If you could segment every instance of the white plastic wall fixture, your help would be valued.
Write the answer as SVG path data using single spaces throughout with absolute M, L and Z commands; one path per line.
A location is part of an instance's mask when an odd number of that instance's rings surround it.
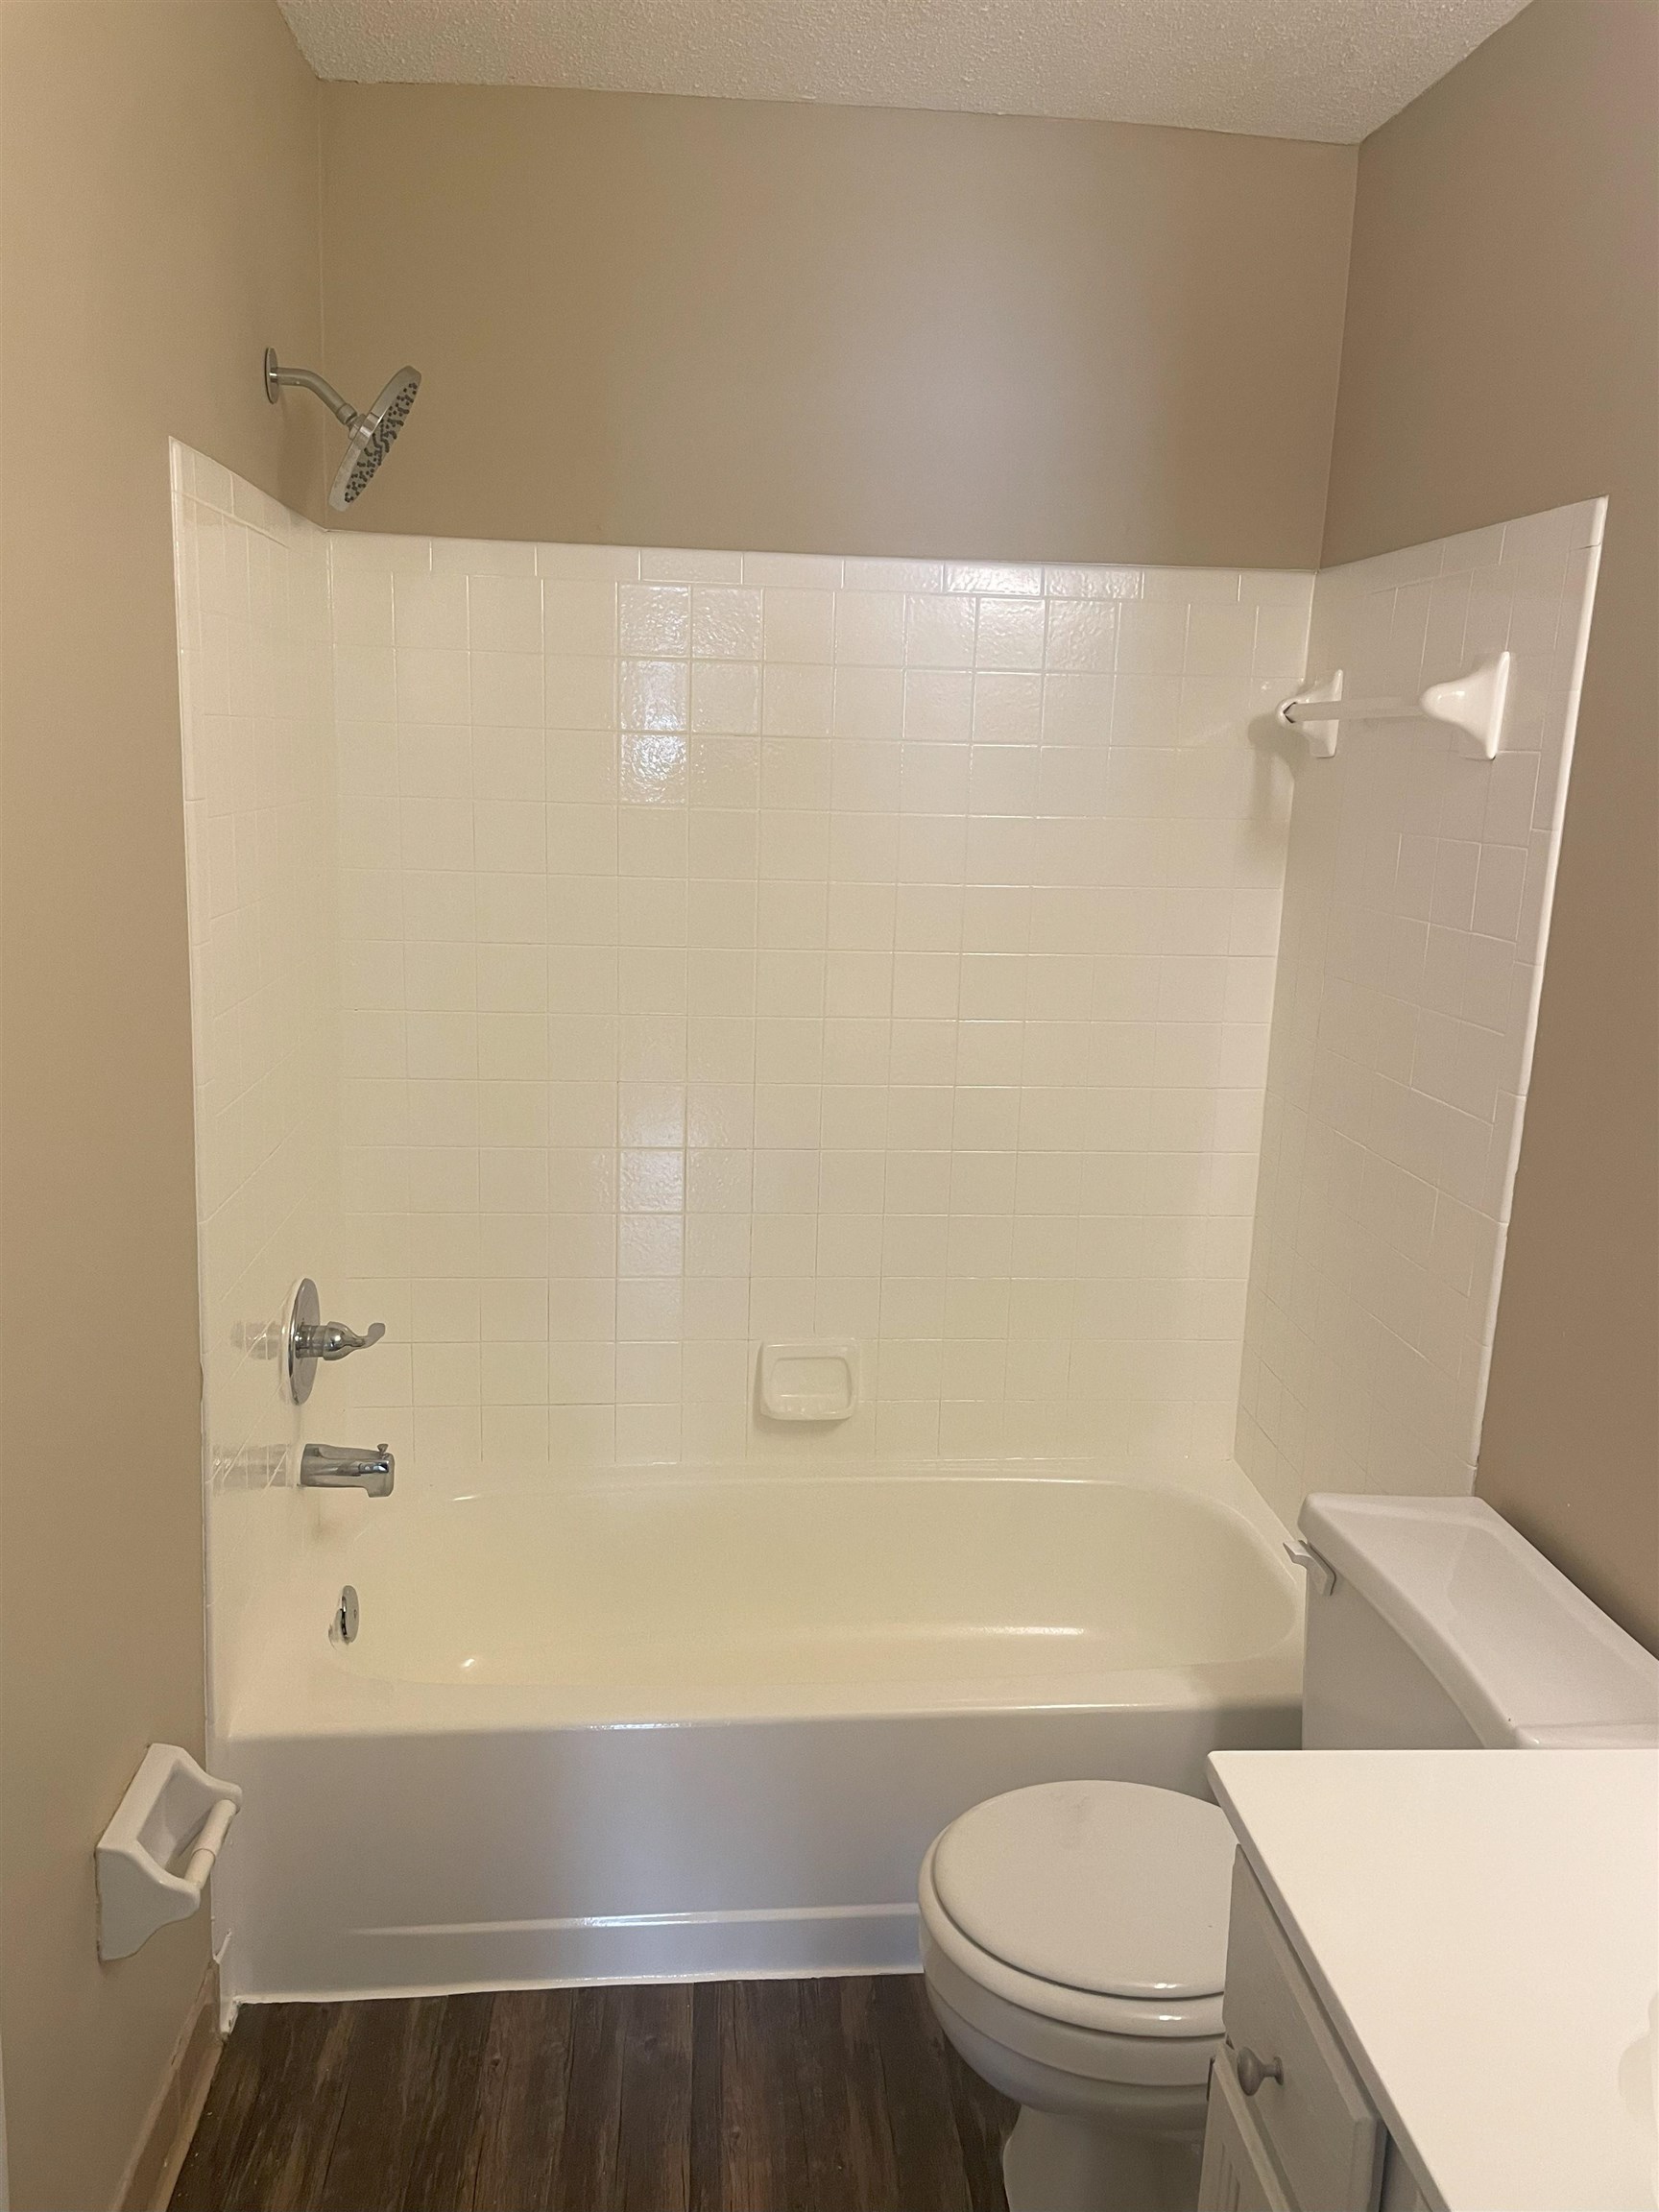
M 857 1408 L 859 1381 L 858 1344 L 854 1339 L 763 1343 L 759 1354 L 759 1394 L 763 1411 L 773 1419 L 795 1422 L 832 1422 L 846 1419 Z
M 1427 716 L 1449 723 L 1457 732 L 1464 750 L 1489 760 L 1495 758 L 1499 750 L 1512 658 L 1506 649 L 1462 677 L 1428 687 L 1421 696 L 1421 709 Z
M 152 1743 L 95 1850 L 100 1956 L 107 1960 L 132 1956 L 159 1927 L 193 1914 L 200 1907 L 213 1863 L 242 1799 L 241 1788 L 210 1776 L 181 1746 Z
M 1305 733 L 1310 755 L 1327 758 L 1335 753 L 1337 725 L 1344 721 L 1390 721 L 1422 717 L 1451 724 L 1463 750 L 1476 757 L 1494 759 L 1499 750 L 1510 671 L 1510 655 L 1506 650 L 1462 676 L 1427 688 L 1416 702 L 1400 699 L 1344 700 L 1341 669 L 1322 685 L 1306 688 L 1281 704 L 1280 720 Z

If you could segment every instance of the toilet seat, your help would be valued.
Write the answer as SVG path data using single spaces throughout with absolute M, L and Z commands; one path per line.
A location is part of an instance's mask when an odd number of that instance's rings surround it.
M 1104 1780 L 1075 1780 L 1027 1787 L 981 1802 L 950 1825 L 936 1841 L 935 1892 L 951 1921 L 977 1948 L 1044 1982 L 1102 1995 L 1154 2003 L 1215 1996 L 1223 1986 L 1234 1840 L 1229 1823 L 1214 1804 L 1166 1789 Z
M 1079 1989 L 1025 1973 L 977 1946 L 958 1928 L 941 1904 L 934 1880 L 936 1843 L 924 1862 L 919 1887 L 925 1965 L 930 1974 L 929 1950 L 954 1969 L 950 1978 L 958 2010 L 969 2011 L 968 1992 L 978 1989 L 995 2002 L 989 2009 L 1031 2015 L 1034 2021 L 1086 2032 L 1123 2046 L 1197 2046 L 1218 2045 L 1222 2031 L 1220 1992 L 1197 1998 L 1142 2000 Z M 1185 2079 L 1187 2070 L 1172 2048 L 1177 2079 Z M 981 2022 L 992 2034 L 1004 2032 Z M 1161 2069 L 1149 2078 L 1168 2079 Z
M 981 2073 L 1018 2100 L 1054 2106 L 1053 2097 L 1036 2097 L 1002 2078 L 988 2054 L 1000 2051 L 1060 2078 L 1167 2099 L 1187 2090 L 1202 2101 L 1211 2062 L 1222 2044 L 1218 2002 L 1211 2028 L 1194 2015 L 1188 2034 L 1144 2033 L 1142 2023 L 1124 2008 L 1104 2012 L 1089 2023 L 1061 2016 L 1067 2008 L 1048 2003 L 1053 1984 L 1038 1984 L 1022 1993 L 1026 2002 L 988 1984 L 975 1961 L 966 1964 L 935 1937 L 933 1919 L 925 1901 L 920 1949 L 929 1998 L 959 2049 Z M 965 2024 L 983 2049 L 976 2054 L 954 2030 L 950 2015 Z
M 1183 2041 L 1219 2037 L 1234 1839 L 1228 1822 L 1214 1805 L 1169 1791 L 1124 1783 L 1085 1781 L 1039 1785 L 978 1804 L 945 1830 L 927 1853 L 919 1890 L 925 1930 L 934 1948 L 974 1984 L 1025 2012 L 1112 2037 Z

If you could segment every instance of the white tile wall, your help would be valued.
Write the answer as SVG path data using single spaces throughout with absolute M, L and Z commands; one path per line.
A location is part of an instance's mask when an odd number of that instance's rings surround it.
M 279 1397 L 271 1334 L 294 1277 L 318 1272 L 331 1310 L 390 1323 L 388 1342 L 320 1383 L 308 1426 L 394 1442 L 406 1485 L 499 1459 L 590 1464 L 796 1451 L 1002 1455 L 1228 1447 L 1287 1518 L 1308 1487 L 1463 1490 L 1475 1463 L 1601 517 L 1594 502 L 1321 576 L 829 560 L 325 536 L 199 456 L 173 451 L 190 911 L 211 1589 L 219 1703 L 233 1688 L 235 1641 L 318 1505 L 287 1486 L 302 1418 Z M 1517 663 L 1503 756 L 1473 762 L 1428 724 L 1347 725 L 1334 761 L 1308 761 L 1263 712 L 1304 677 L 1343 665 L 1349 695 L 1411 692 L 1507 645 Z M 859 1337 L 865 1404 L 833 1431 L 775 1430 L 753 1411 L 757 1342 L 777 1334 Z
M 1309 1489 L 1458 1493 L 1473 1483 L 1604 503 L 1588 502 L 1320 574 L 1314 593 L 1310 674 L 1344 668 L 1347 697 L 1412 695 L 1506 647 L 1516 656 L 1503 752 L 1492 764 L 1464 756 L 1443 728 L 1421 722 L 1344 725 L 1334 760 L 1298 758 L 1237 1444 L 1237 1458 L 1287 1521 Z
M 287 1447 L 301 1434 L 301 1413 L 280 1397 L 273 1339 L 290 1286 L 301 1272 L 324 1273 L 337 1201 L 337 1020 L 334 790 L 326 537 L 203 456 L 174 444 L 172 464 L 192 989 L 205 1476 L 208 1483 L 208 1587 L 218 1708 L 233 1693 L 236 1660 L 258 1593 L 304 1527 L 298 1494 L 284 1486 Z
M 389 1322 L 390 1342 L 348 1370 L 355 1421 L 440 1478 L 483 1458 L 600 1463 L 804 1450 L 918 1455 L 1229 1447 L 1234 1422 L 1290 779 L 1248 725 L 1302 676 L 1311 583 L 1309 576 L 814 559 L 337 536 L 331 541 L 342 867 L 344 1303 Z M 865 1405 L 828 1434 L 769 1429 L 751 1407 L 760 1338 L 851 1334 L 864 1344 Z
M 295 1275 L 319 1272 L 330 1309 L 390 1323 L 389 1342 L 324 1382 L 306 1418 L 398 1448 L 405 1482 L 499 1458 L 594 1463 L 803 1450 L 930 1455 L 1226 1448 L 1289 1517 L 1307 1487 L 1466 1489 L 1476 1457 L 1602 510 L 1593 502 L 1321 576 L 806 559 L 325 536 L 199 456 L 174 448 L 191 936 L 212 1599 L 222 1654 L 305 1520 L 285 1459 L 302 1422 L 277 1392 L 271 1334 Z M 1307 761 L 1262 712 L 1303 678 L 1342 664 L 1349 694 L 1412 692 L 1507 644 L 1517 662 L 1503 756 L 1481 764 L 1428 724 L 1347 725 L 1334 761 Z M 866 1402 L 830 1432 L 772 1429 L 753 1412 L 757 1344 L 778 1334 L 861 1338 Z M 1281 931 L 1290 766 L 1296 796 Z

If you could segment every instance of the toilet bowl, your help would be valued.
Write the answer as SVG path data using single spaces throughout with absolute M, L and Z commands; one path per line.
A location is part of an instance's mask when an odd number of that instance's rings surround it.
M 973 1807 L 930 1846 L 920 1878 L 922 1954 L 928 1999 L 948 2037 L 974 2071 L 1022 2107 L 1002 2157 L 1010 2212 L 1190 2212 L 1196 2199 L 1210 2062 L 1218 2049 L 1234 1836 L 1217 1808 L 1173 1791 L 1122 1782 L 1078 1781 L 1025 1788 Z

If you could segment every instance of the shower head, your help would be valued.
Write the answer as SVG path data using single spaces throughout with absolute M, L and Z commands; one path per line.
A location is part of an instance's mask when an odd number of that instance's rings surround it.
M 412 408 L 421 380 L 419 372 L 406 365 L 388 382 L 369 408 L 357 417 L 350 429 L 347 449 L 328 494 L 330 506 L 343 511 L 360 495 L 380 466 Z
M 264 355 L 264 382 L 268 399 L 275 404 L 284 384 L 309 390 L 322 399 L 349 430 L 348 445 L 327 496 L 330 507 L 343 512 L 361 494 L 384 459 L 414 404 L 421 381 L 420 372 L 406 365 L 388 382 L 369 408 L 359 412 L 316 372 L 280 366 L 272 348 Z

